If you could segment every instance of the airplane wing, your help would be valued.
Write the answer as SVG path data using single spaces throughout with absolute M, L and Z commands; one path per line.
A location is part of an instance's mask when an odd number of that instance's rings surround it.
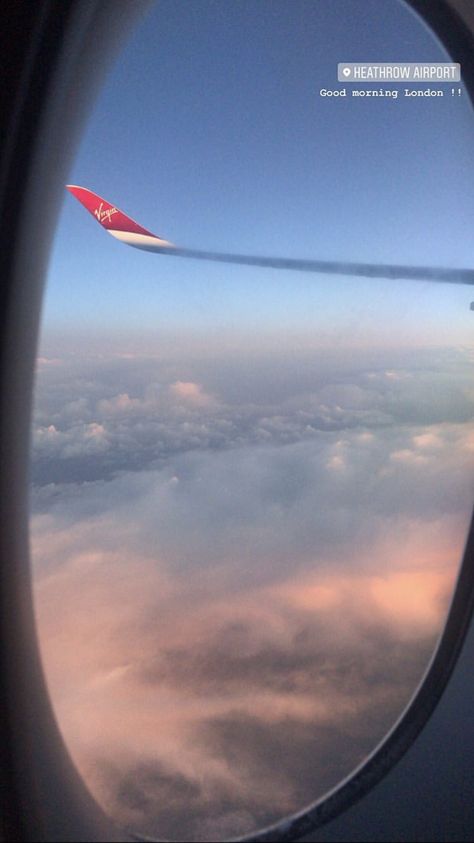
M 221 253 L 180 247 L 154 234 L 140 225 L 122 211 L 87 188 L 71 185 L 65 185 L 71 194 L 94 216 L 102 227 L 111 235 L 126 244 L 142 250 L 181 257 L 233 264 L 279 269 L 370 278 L 400 279 L 474 285 L 474 270 L 462 268 L 446 268 L 403 265 L 358 263 L 339 261 L 324 261 L 320 260 Z

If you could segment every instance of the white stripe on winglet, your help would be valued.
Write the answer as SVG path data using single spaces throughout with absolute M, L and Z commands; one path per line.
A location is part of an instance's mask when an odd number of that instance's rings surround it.
M 110 229 L 106 229 L 109 234 L 128 245 L 147 250 L 158 250 L 162 248 L 175 248 L 172 243 L 163 239 L 153 236 L 146 235 Z

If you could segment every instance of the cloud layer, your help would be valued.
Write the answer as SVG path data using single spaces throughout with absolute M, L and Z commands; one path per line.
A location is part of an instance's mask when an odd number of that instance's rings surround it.
M 470 515 L 474 450 L 473 401 L 469 353 L 455 350 L 375 357 L 362 352 L 346 359 L 303 352 L 290 358 L 266 354 L 216 360 L 202 356 L 175 361 L 107 355 L 84 362 L 59 357 L 40 361 L 33 461 L 32 534 L 38 626 L 47 676 L 58 719 L 74 758 L 96 796 L 121 823 L 150 834 L 198 841 L 247 832 L 299 809 L 337 783 L 372 750 L 400 714 L 421 677 L 445 617 Z

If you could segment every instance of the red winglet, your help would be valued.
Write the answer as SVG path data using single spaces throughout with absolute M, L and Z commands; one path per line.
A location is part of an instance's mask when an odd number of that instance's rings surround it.
M 116 207 L 88 189 L 79 186 L 71 185 L 65 185 L 71 194 L 91 213 L 106 230 L 113 231 L 118 231 L 151 236 L 156 237 L 153 233 L 141 226 L 132 219 L 126 215 Z

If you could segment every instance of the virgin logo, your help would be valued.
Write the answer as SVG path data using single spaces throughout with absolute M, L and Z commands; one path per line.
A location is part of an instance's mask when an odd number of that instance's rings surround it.
M 104 209 L 102 201 L 99 208 L 94 210 L 94 214 L 97 218 L 99 222 L 103 223 L 104 222 L 109 222 L 112 215 L 117 213 L 119 210 L 115 207 Z

